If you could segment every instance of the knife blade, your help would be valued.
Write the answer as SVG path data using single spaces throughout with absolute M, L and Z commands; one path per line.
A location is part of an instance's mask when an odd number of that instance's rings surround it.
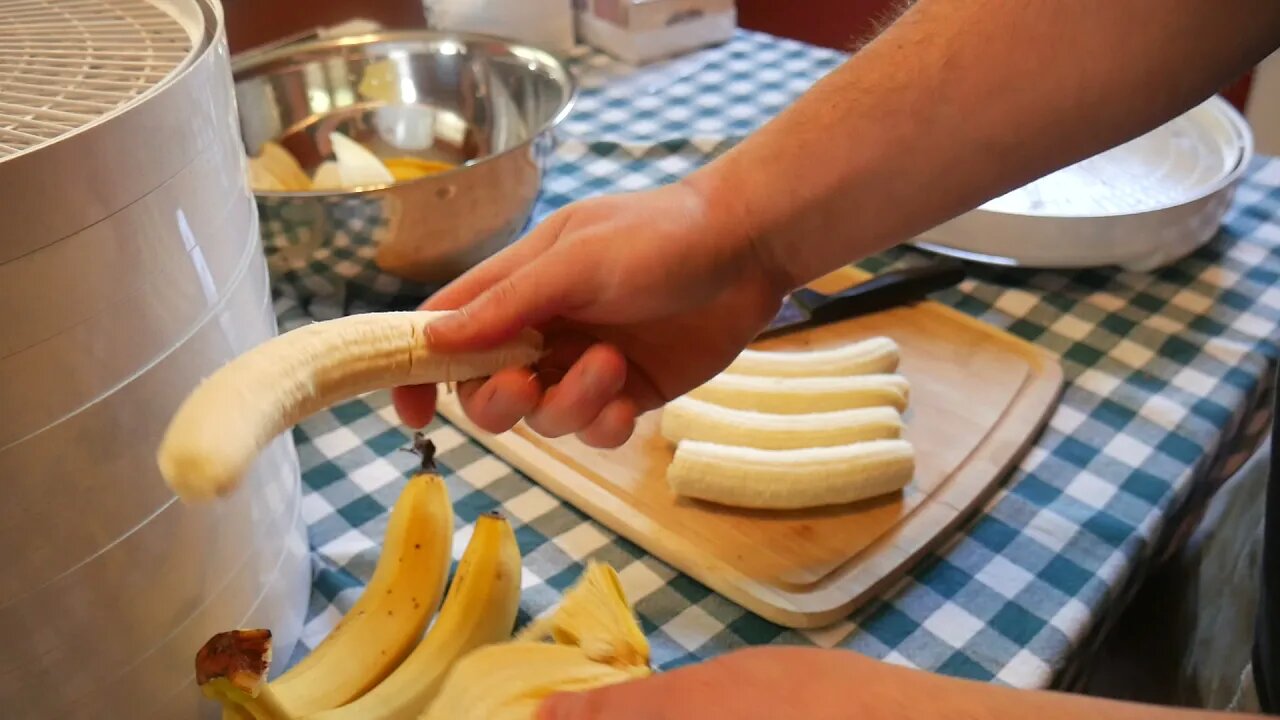
M 763 339 L 912 303 L 923 299 L 929 294 L 958 284 L 966 276 L 961 263 L 941 262 L 900 270 L 885 272 L 838 293 L 828 295 L 806 288 L 797 289 L 786 297 L 774 319 L 755 338 Z

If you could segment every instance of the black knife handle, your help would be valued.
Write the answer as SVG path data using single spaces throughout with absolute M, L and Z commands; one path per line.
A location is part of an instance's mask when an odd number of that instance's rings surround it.
M 932 263 L 927 265 L 882 273 L 839 293 L 828 296 L 803 287 L 792 293 L 792 297 L 811 311 L 810 324 L 823 324 L 905 305 L 924 299 L 928 294 L 959 284 L 965 277 L 963 265 L 956 263 Z

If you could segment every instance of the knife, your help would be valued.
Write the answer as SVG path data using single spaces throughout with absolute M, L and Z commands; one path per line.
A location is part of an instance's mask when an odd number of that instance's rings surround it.
M 883 273 L 838 293 L 829 295 L 806 288 L 797 289 L 786 297 L 779 311 L 766 328 L 757 335 L 755 339 L 763 339 L 912 303 L 923 299 L 930 293 L 956 285 L 965 277 L 963 265 L 959 263 L 942 262 Z

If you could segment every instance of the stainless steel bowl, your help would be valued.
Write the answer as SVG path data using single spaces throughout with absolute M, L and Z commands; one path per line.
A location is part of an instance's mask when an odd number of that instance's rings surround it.
M 357 140 L 381 157 L 408 156 L 456 164 L 456 169 L 397 184 L 346 191 L 255 192 L 264 225 L 264 242 L 273 276 L 307 295 L 339 293 L 354 283 L 366 291 L 404 288 L 396 280 L 428 285 L 446 282 L 508 244 L 526 224 L 539 193 L 555 126 L 567 115 L 577 94 L 572 74 L 553 54 L 483 35 L 426 31 L 390 31 L 352 37 L 312 40 L 235 58 L 232 65 L 245 148 L 254 154 L 263 142 L 274 139 L 296 156 L 309 175 L 330 152 L 327 133 L 337 130 Z

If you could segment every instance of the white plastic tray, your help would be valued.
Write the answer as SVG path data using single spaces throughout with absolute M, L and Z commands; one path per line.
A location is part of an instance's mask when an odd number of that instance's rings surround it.
M 924 249 L 987 264 L 1043 268 L 1079 268 L 1115 265 L 1134 271 L 1148 271 L 1180 259 L 1213 238 L 1232 199 L 1236 182 L 1246 169 L 1254 153 L 1253 136 L 1245 119 L 1226 101 L 1216 95 L 1186 113 L 1140 137 L 1043 177 L 918 236 L 913 244 Z

